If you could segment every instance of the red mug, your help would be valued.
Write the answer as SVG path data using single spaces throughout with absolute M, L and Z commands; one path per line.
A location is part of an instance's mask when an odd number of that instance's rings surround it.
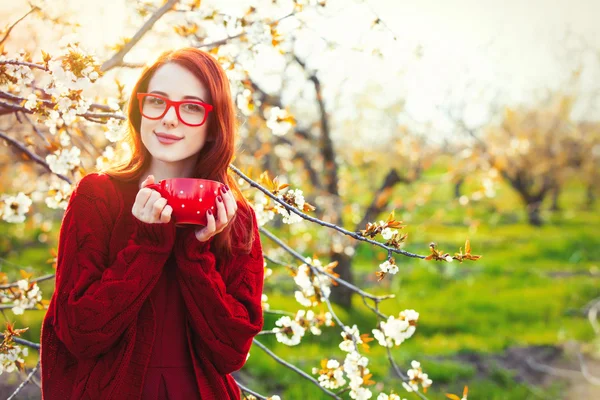
M 170 178 L 145 186 L 157 191 L 167 200 L 167 204 L 173 208 L 172 217 L 177 226 L 196 225 L 207 226 L 207 220 L 206 213 L 210 208 L 215 216 L 217 210 L 216 199 L 217 195 L 222 193 L 221 188 L 225 186 L 223 183 L 213 180 L 190 178 Z

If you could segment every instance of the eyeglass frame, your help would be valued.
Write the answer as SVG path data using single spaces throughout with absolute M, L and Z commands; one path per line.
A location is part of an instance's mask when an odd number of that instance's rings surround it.
M 139 105 L 139 109 L 141 116 L 153 120 L 157 120 L 163 118 L 171 107 L 174 106 L 175 110 L 177 116 L 179 121 L 188 126 L 196 127 L 201 126 L 205 123 L 207 119 L 210 112 L 215 108 L 210 104 L 195 100 L 189 100 L 175 101 L 161 95 L 156 94 L 152 93 L 144 93 L 138 92 L 136 95 Z M 184 121 L 181 117 L 179 109 L 181 104 L 187 103 L 197 104 L 203 107 L 206 112 L 203 121 L 199 124 L 190 124 Z M 158 117 L 149 117 L 143 114 L 143 99 L 147 96 L 153 96 L 161 99 L 166 102 L 166 107 L 163 113 Z

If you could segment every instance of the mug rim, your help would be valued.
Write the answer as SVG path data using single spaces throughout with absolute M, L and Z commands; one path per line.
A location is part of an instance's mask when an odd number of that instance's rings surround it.
M 178 177 L 172 177 L 174 178 L 169 178 L 163 179 L 154 183 L 164 182 L 162 181 L 181 180 L 188 180 L 201 181 L 214 182 L 219 184 L 223 184 L 222 182 L 210 179 L 202 178 L 198 178 Z

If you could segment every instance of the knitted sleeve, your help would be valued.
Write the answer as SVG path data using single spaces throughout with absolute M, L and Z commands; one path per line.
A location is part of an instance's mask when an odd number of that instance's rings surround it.
M 55 293 L 53 297 L 55 313 L 53 323 L 56 334 L 70 352 L 77 358 L 95 357 L 106 352 L 119 341 L 120 336 L 136 319 L 143 303 L 158 280 L 163 266 L 171 252 L 175 236 L 175 224 L 147 224 L 134 217 L 135 227 L 126 247 L 119 251 L 113 263 L 109 265 L 108 259 L 114 216 L 118 211 L 111 207 L 110 196 L 116 195 L 113 183 L 102 181 L 95 173 L 84 177 L 73 191 L 63 218 L 59 236 Z
M 250 207 L 251 215 L 246 217 L 253 220 L 252 228 L 254 239 L 250 254 L 238 255 L 223 263 L 218 270 L 215 255 L 208 249 L 209 245 L 197 241 L 192 233 L 184 241 L 184 246 L 176 246 L 177 277 L 187 308 L 189 322 L 193 332 L 196 349 L 209 359 L 220 374 L 227 374 L 240 369 L 244 365 L 253 339 L 261 330 L 264 322 L 261 303 L 264 274 L 264 262 L 258 228 L 254 212 Z

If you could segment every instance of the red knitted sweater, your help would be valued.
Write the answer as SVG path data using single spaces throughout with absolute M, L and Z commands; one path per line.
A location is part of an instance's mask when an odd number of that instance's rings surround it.
M 253 226 L 254 244 L 249 254 L 238 254 L 228 260 L 217 259 L 210 249 L 211 241 L 199 242 L 195 237 L 193 228 L 176 228 L 174 224 L 147 224 L 134 217 L 131 212 L 139 188 L 137 183 L 122 183 L 102 173 L 92 173 L 81 179 L 72 194 L 62 222 L 59 240 L 55 290 L 42 326 L 41 340 L 42 395 L 44 400 L 93 399 L 140 399 L 146 370 L 151 354 L 156 328 L 156 314 L 149 295 L 157 282 L 167 259 L 174 252 L 177 264 L 176 277 L 181 289 L 188 317 L 187 338 L 200 395 L 203 400 L 240 399 L 240 391 L 230 374 L 244 366 L 254 336 L 264 327 L 261 301 L 264 269 L 261 245 L 256 217 L 252 208 L 249 215 L 237 215 Z

